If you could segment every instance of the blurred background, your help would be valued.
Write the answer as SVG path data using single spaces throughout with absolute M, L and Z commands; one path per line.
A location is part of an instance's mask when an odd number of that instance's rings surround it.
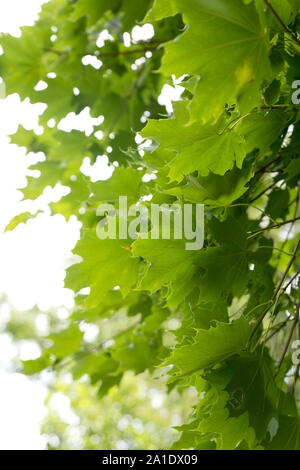
M 15 133 L 20 123 L 28 130 L 34 129 L 37 134 L 42 131 L 38 124 L 38 117 L 44 109 L 42 104 L 30 104 L 29 100 L 21 101 L 17 93 L 0 100 L 0 261 L 0 449 L 149 449 L 168 448 L 179 434 L 171 428 L 180 425 L 190 411 L 195 397 L 194 389 L 188 390 L 179 401 L 178 391 L 167 395 L 166 385 L 145 373 L 135 378 L 130 374 L 125 375 L 120 388 L 113 387 L 104 399 L 99 400 L 96 389 L 90 384 L 87 375 L 75 382 L 70 374 L 63 371 L 56 378 L 49 372 L 43 372 L 39 377 L 29 378 L 20 373 L 22 360 L 36 359 L 40 354 L 50 330 L 63 328 L 66 324 L 74 306 L 73 293 L 64 287 L 65 268 L 73 261 L 72 250 L 79 236 L 80 224 L 74 216 L 67 221 L 60 215 L 51 216 L 49 203 L 58 201 L 65 191 L 63 187 L 47 188 L 42 195 L 33 202 L 21 202 L 22 194 L 18 190 L 26 185 L 26 176 L 34 176 L 33 172 L 28 169 L 33 163 L 44 159 L 43 154 L 26 154 L 26 150 L 10 143 L 9 135 Z M 44 0 L 0 0 L 0 32 L 20 36 L 20 27 L 34 24 Z M 103 340 L 114 332 L 113 318 L 100 327 L 95 323 L 79 323 L 86 343 Z M 60 123 L 61 129 L 76 129 L 91 133 L 98 121 L 90 117 L 84 110 L 79 116 L 69 116 Z M 92 170 L 89 161 L 85 161 L 82 171 L 96 179 L 107 179 L 111 174 L 108 159 L 104 156 L 99 158 Z M 164 85 L 159 101 L 169 112 L 172 108 L 171 101 L 179 98 L 182 91 L 181 86 Z M 15 215 L 25 211 L 37 214 L 35 218 L 19 225 L 14 231 L 5 231 L 5 227 Z M 148 30 L 143 32 L 146 36 L 152 34 L 150 24 Z

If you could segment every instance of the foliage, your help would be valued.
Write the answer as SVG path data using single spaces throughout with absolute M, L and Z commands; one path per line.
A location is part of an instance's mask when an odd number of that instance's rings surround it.
M 96 389 L 84 381 L 70 383 L 60 378 L 52 389 L 47 399 L 48 414 L 42 426 L 42 431 L 47 437 L 49 449 L 67 450 L 78 449 L 94 450 L 125 449 L 166 449 L 170 446 L 178 434 L 173 427 L 180 424 L 188 415 L 190 408 L 188 404 L 194 402 L 194 397 L 189 390 L 181 396 L 174 390 L 168 395 L 160 382 L 149 378 L 146 373 L 135 376 L 131 373 L 126 373 L 119 388 L 113 387 L 100 401 Z M 57 397 L 70 397 L 71 410 L 74 414 L 69 417 L 66 413 L 57 411 L 55 405 Z
M 300 5 L 299 0 L 142 0 L 53 0 L 45 4 L 36 26 L 23 28 L 21 39 L 3 35 L 0 40 L 4 53 L 0 58 L 0 71 L 8 93 L 18 92 L 22 99 L 29 97 L 32 103 L 41 102 L 48 106 L 39 119 L 44 131 L 40 136 L 21 127 L 10 140 L 34 152 L 43 151 L 47 158 L 32 168 L 40 171 L 40 178 L 29 178 L 24 197 L 35 200 L 48 187 L 59 183 L 70 188 L 69 194 L 51 206 L 53 214 L 76 215 L 82 224 L 81 237 L 74 252 L 82 259 L 68 269 L 65 285 L 76 293 L 76 309 L 65 328 L 51 333 L 39 359 L 24 363 L 25 373 L 32 374 L 49 367 L 52 371 L 70 370 L 75 380 L 88 374 L 101 399 L 121 382 L 125 373 L 151 372 L 163 365 L 160 374 L 168 374 L 169 390 L 177 389 L 181 393 L 191 386 L 196 387 L 199 399 L 188 421 L 178 430 L 182 432 L 174 448 L 212 449 L 299 449 L 297 400 L 299 367 L 293 366 L 291 344 L 296 335 L 299 316 L 299 292 L 297 288 L 299 265 L 299 139 L 300 119 L 299 106 L 293 98 L 295 80 L 300 79 L 299 61 Z M 119 195 L 127 195 L 132 204 L 148 199 L 158 203 L 205 203 L 205 244 L 201 251 L 186 251 L 182 240 L 101 240 L 96 236 L 97 208 L 102 201 L 117 204 Z M 70 112 L 78 114 L 88 106 L 92 117 L 105 116 L 90 136 L 76 130 L 66 132 L 59 129 L 59 122 Z M 102 154 L 107 155 L 114 171 L 110 180 L 93 182 L 80 171 L 83 160 L 87 155 L 93 163 Z M 169 116 L 157 100 L 163 85 L 173 81 L 175 76 L 184 89 L 180 102 L 173 104 L 174 112 Z M 85 344 L 80 328 L 82 322 L 103 326 L 107 318 L 115 322 L 111 334 L 92 345 Z M 143 20 L 153 25 L 155 33 L 152 38 L 125 45 L 124 33 Z M 98 58 L 99 70 L 82 62 L 84 56 Z M 47 86 L 43 91 L 34 89 L 41 79 Z M 140 147 L 135 140 L 137 132 L 144 138 Z M 19 215 L 9 228 L 23 220 Z M 177 326 L 173 335 L 169 332 L 174 322 Z
M 75 380 L 67 370 L 63 369 L 60 374 L 42 374 L 38 381 L 47 387 L 49 392 L 44 404 L 48 411 L 41 424 L 41 433 L 46 440 L 48 449 L 64 450 L 83 449 L 89 450 L 102 449 L 168 449 L 179 433 L 173 428 L 186 421 L 197 399 L 197 393 L 194 387 L 179 391 L 174 389 L 169 394 L 164 378 L 153 377 L 147 372 L 137 375 L 129 371 L 125 373 L 119 387 L 112 387 L 100 400 L 97 386 L 90 385 L 89 376 L 85 375 L 79 380 Z M 6 321 L 3 315 L 0 330 L 0 334 L 14 340 L 15 352 L 9 363 L 6 361 L 7 370 L 21 370 L 22 364 L 20 358 L 29 346 L 39 349 L 49 346 L 49 331 L 61 331 L 66 325 L 67 310 L 63 308 L 40 311 L 36 308 L 25 312 L 15 310 L 4 297 L 0 302 L 0 308 L 6 311 Z M 107 318 L 98 333 L 97 342 L 109 336 L 126 321 L 125 312 L 119 314 L 117 318 Z M 93 334 L 97 328 L 93 322 L 93 326 L 81 322 L 80 326 L 84 333 L 83 340 L 88 346 L 92 339 L 85 335 L 92 329 Z M 34 381 L 35 376 L 27 379 Z M 23 339 L 30 338 L 29 342 Z

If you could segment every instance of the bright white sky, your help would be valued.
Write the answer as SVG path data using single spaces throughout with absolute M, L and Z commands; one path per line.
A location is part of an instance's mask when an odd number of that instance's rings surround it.
M 30 308 L 37 303 L 43 309 L 59 305 L 72 306 L 72 294 L 63 288 L 63 281 L 65 261 L 74 245 L 78 234 L 78 227 L 74 220 L 66 223 L 62 217 L 50 217 L 42 214 L 35 220 L 18 228 L 13 232 L 3 234 L 3 229 L 17 210 L 21 195 L 16 188 L 24 186 L 26 169 L 32 160 L 25 155 L 25 150 L 9 144 L 7 135 L 16 131 L 19 122 L 30 129 L 37 127 L 38 105 L 33 106 L 28 102 L 21 103 L 16 94 L 0 102 L 0 261 L 0 291 L 6 294 L 13 306 L 21 310 Z M 42 384 L 15 373 L 9 375 L 5 370 L 16 353 L 8 335 L 0 335 L 0 449 L 45 449 L 45 439 L 40 435 L 39 422 L 45 414 L 43 403 L 46 396 L 46 389 Z M 0 31 L 19 36 L 19 26 L 33 24 L 43 0 L 0 0 Z M 7 310 L 4 305 L 0 312 L 0 326 L 5 320 Z M 33 348 L 27 347 L 27 354 L 34 353 Z
M 67 222 L 61 215 L 51 216 L 47 203 L 62 193 L 59 189 L 55 191 L 47 190 L 37 203 L 28 205 L 21 203 L 22 195 L 17 189 L 25 186 L 29 167 L 37 158 L 33 155 L 26 155 L 25 149 L 10 144 L 8 135 L 16 132 L 19 122 L 27 129 L 38 129 L 38 115 L 43 111 L 43 105 L 33 105 L 27 100 L 21 103 L 18 95 L 12 95 L 0 101 L 0 285 L 0 293 L 6 296 L 13 307 L 20 311 L 29 309 L 36 305 L 43 311 L 53 307 L 59 310 L 73 308 L 73 293 L 63 287 L 64 271 L 79 234 L 80 225 L 74 217 Z M 0 449 L 44 449 L 45 441 L 39 432 L 39 422 L 46 413 L 43 404 L 46 394 L 46 389 L 41 382 L 29 379 L 19 374 L 6 372 L 10 362 L 16 354 L 16 350 L 8 334 L 1 334 L 0 342 Z M 19 26 L 32 25 L 37 17 L 41 4 L 48 0 L 0 0 L 0 32 L 20 36 Z M 42 209 L 43 213 L 25 224 L 21 224 L 12 232 L 3 233 L 6 225 L 17 212 Z M 70 130 L 76 120 L 77 129 L 92 132 L 94 122 L 89 117 L 88 110 L 84 110 L 79 118 L 71 115 L 65 122 L 65 131 Z M 166 85 L 159 100 L 161 104 L 165 104 L 169 112 L 172 108 L 171 100 L 179 99 L 182 88 L 178 86 L 174 88 Z M 106 157 L 101 157 L 96 163 L 92 177 L 102 179 L 108 178 L 111 172 L 108 168 Z M 37 354 L 36 348 L 29 342 L 24 342 L 21 352 L 23 359 L 35 358 Z M 0 310 L 0 329 L 7 319 L 8 308 L 5 304 Z M 65 396 L 63 400 L 57 400 L 57 411 L 66 412 Z M 133 36 L 146 35 L 142 27 L 134 27 Z M 84 169 L 87 173 L 91 172 L 89 162 L 85 161 Z

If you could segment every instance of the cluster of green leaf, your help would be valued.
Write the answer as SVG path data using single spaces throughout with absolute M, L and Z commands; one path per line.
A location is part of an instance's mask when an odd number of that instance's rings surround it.
M 60 183 L 70 188 L 70 193 L 52 206 L 53 214 L 76 215 L 82 224 L 81 237 L 74 251 L 82 260 L 68 269 L 65 285 L 75 292 L 76 308 L 66 328 L 50 335 L 50 343 L 38 360 L 24 363 L 25 373 L 32 374 L 49 367 L 55 371 L 68 368 L 76 380 L 86 374 L 99 389 L 99 399 L 120 382 L 127 370 L 137 374 L 167 365 L 170 390 L 195 386 L 200 397 L 188 422 L 180 428 L 181 437 L 174 447 L 201 449 L 300 449 L 297 401 L 299 367 L 293 364 L 291 344 L 299 329 L 299 245 L 300 107 L 292 100 L 294 80 L 300 79 L 300 1 L 296 0 L 53 0 L 44 6 L 35 27 L 23 28 L 21 39 L 2 35 L 0 42 L 4 52 L 0 59 L 0 71 L 8 93 L 18 92 L 21 98 L 29 97 L 32 103 L 43 102 L 48 106 L 39 119 L 44 131 L 40 136 L 21 128 L 10 140 L 34 152 L 43 151 L 47 158 L 35 166 L 40 172 L 40 178 L 29 178 L 27 187 L 23 190 L 25 198 L 36 199 L 46 187 Z M 136 204 L 149 199 L 160 204 L 205 203 L 205 244 L 201 251 L 187 251 L 183 240 L 101 240 L 96 236 L 97 208 L 102 201 L 117 204 L 120 194 Z M 119 313 L 125 314 L 124 328 L 90 347 L 85 346 L 79 325 L 81 321 L 102 324 L 108 318 L 117 320 Z M 103 115 L 105 120 L 89 136 L 79 131 L 64 132 L 56 126 L 70 112 L 78 113 L 88 106 L 92 117 Z M 83 160 L 87 155 L 92 161 L 106 153 L 115 170 L 109 180 L 92 182 L 80 172 Z M 174 75 L 184 89 L 181 100 L 173 104 L 174 112 L 169 117 L 157 100 L 164 83 L 173 83 Z M 149 40 L 124 45 L 124 34 L 141 21 L 153 24 L 155 35 Z M 81 62 L 87 54 L 101 61 L 99 70 Z M 96 39 L 104 30 L 111 36 L 101 44 Z M 136 142 L 137 132 L 145 139 L 143 151 Z M 48 86 L 42 91 L 34 90 L 40 79 Z M 172 321 L 180 322 L 180 326 L 170 335 Z M 101 140 L 94 133 L 102 130 Z
M 46 436 L 49 449 L 66 450 L 83 449 L 87 450 L 132 449 L 165 449 L 170 447 L 178 434 L 173 427 L 187 418 L 195 397 L 193 393 L 187 390 L 181 395 L 174 390 L 167 395 L 164 385 L 145 374 L 135 376 L 131 373 L 126 373 L 119 388 L 115 387 L 100 400 L 97 394 L 97 390 L 89 385 L 87 381 L 77 381 L 70 384 L 61 378 L 52 387 L 46 402 L 48 410 L 48 414 L 42 425 L 42 433 Z M 66 415 L 55 408 L 55 401 L 61 394 L 65 397 L 69 397 L 72 412 L 78 417 L 70 421 Z
M 179 391 L 174 389 L 169 394 L 163 377 L 159 380 L 147 372 L 137 375 L 129 371 L 125 374 L 119 387 L 113 387 L 99 400 L 98 388 L 91 385 L 87 374 L 78 380 L 71 377 L 67 370 L 62 369 L 60 374 L 47 374 L 39 379 L 44 383 L 45 378 L 49 392 L 45 402 L 48 412 L 42 422 L 41 433 L 46 440 L 48 449 L 65 450 L 84 449 L 88 450 L 103 449 L 168 449 L 179 435 L 174 426 L 184 422 L 188 417 L 193 405 L 197 400 L 196 389 L 190 388 Z M 25 338 L 30 338 L 30 344 L 44 348 L 49 346 L 49 331 L 57 332 L 66 327 L 66 309 L 60 312 L 53 309 L 41 312 L 36 308 L 24 312 L 15 310 L 4 297 L 0 301 L 1 308 L 7 311 L 6 320 L 2 318 L 0 333 L 12 338 L 16 347 L 15 355 L 7 365 L 10 370 L 15 369 L 21 371 L 22 365 L 20 359 Z M 124 311 L 102 323 L 97 336 L 97 342 L 103 341 L 124 327 L 127 318 Z M 81 322 L 80 326 L 83 331 L 89 331 L 89 324 Z M 83 341 L 88 346 L 91 340 L 84 336 Z M 95 321 L 92 328 L 97 331 Z

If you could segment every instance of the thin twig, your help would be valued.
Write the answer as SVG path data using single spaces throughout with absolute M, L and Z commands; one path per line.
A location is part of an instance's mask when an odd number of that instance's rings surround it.
M 290 320 L 291 322 L 290 318 L 286 318 L 288 319 L 286 320 L 279 325 L 277 325 L 274 326 L 275 330 L 268 336 L 264 342 L 265 343 L 267 342 L 285 326 Z M 299 272 L 296 272 L 296 273 L 290 280 L 284 288 L 282 292 L 283 293 L 285 292 L 292 283 L 297 277 L 299 274 Z M 299 339 L 300 337 L 300 323 L 299 325 Z M 277 328 L 275 327 L 277 326 Z
M 296 105 L 292 106 L 289 104 L 279 104 L 277 105 L 264 105 L 259 108 L 261 110 L 275 110 L 286 109 L 296 107 L 294 106 Z
M 272 297 L 270 300 L 270 304 L 269 305 L 264 311 L 257 322 L 250 336 L 249 341 L 250 342 L 262 322 L 269 311 L 276 300 L 278 295 L 285 280 L 294 261 L 296 257 L 297 252 L 300 245 L 300 235 L 297 242 L 292 255 L 285 271 Z M 287 285 L 284 289 L 284 292 L 287 288 Z
M 292 283 L 297 277 L 300 273 L 298 272 L 295 273 L 295 274 L 286 285 L 283 290 L 283 294 L 285 292 Z
M 265 172 L 265 170 L 266 170 L 276 162 L 281 159 L 281 155 L 277 155 L 276 157 L 262 167 L 257 170 L 254 175 L 254 176 L 258 176 L 257 175 Z
M 297 242 L 292 255 L 287 267 L 281 280 L 272 298 L 272 300 L 275 300 L 284 282 L 293 263 L 296 257 L 297 252 L 300 245 L 300 235 Z
M 299 377 L 300 365 L 300 363 L 298 363 L 296 367 L 296 368 L 294 376 L 293 391 L 294 396 L 296 392 L 296 384 Z M 300 308 L 298 308 L 298 340 L 300 340 Z
M 282 246 L 282 250 L 284 250 L 285 247 L 292 231 L 294 224 L 293 222 L 289 228 L 289 229 Z M 295 219 L 297 215 L 299 202 L 299 193 L 297 193 L 296 199 L 292 202 L 296 202 L 296 204 L 293 218 Z M 280 260 L 280 256 L 279 254 L 278 261 L 279 262 Z
M 297 314 L 292 324 L 292 326 L 288 337 L 281 356 L 280 360 L 274 375 L 276 377 L 278 374 L 287 352 L 293 336 L 294 331 L 299 320 L 299 316 Z
M 277 21 L 282 27 L 290 37 L 297 45 L 299 48 L 300 46 L 300 41 L 287 26 L 280 17 L 276 11 L 273 7 L 269 2 L 268 0 L 264 0 L 264 2 L 273 15 L 276 19 Z
M 60 56 L 63 55 L 65 55 L 69 53 L 66 51 L 62 51 L 50 48 L 44 48 L 43 51 L 46 52 L 52 53 Z
M 105 340 L 99 344 L 91 348 L 75 353 L 70 359 L 69 357 L 67 361 L 59 363 L 55 367 L 56 370 L 63 368 L 67 366 L 73 362 L 75 360 L 81 359 L 86 356 L 92 354 L 94 354 L 98 352 L 102 349 L 103 349 L 105 345 L 107 342 L 116 340 L 116 339 L 130 331 L 140 324 L 140 320 L 137 321 L 137 322 L 113 336 L 113 337 Z
M 247 232 L 253 234 L 258 233 L 276 228 L 278 228 L 282 226 L 290 223 L 294 223 L 295 221 L 300 220 L 300 215 L 299 217 L 295 217 L 291 219 L 284 221 L 283 222 L 270 225 L 264 228 L 257 229 L 253 231 Z
M 286 326 L 286 325 L 292 320 L 288 318 L 283 322 L 280 324 L 273 327 L 275 329 L 270 334 L 263 342 L 264 344 L 268 342 L 270 340 Z
M 276 182 L 273 182 L 272 184 L 265 189 L 255 197 L 251 200 L 250 199 L 249 204 L 251 204 L 258 199 L 268 191 L 273 188 L 276 184 Z
M 144 47 L 131 49 L 111 51 L 107 52 L 103 52 L 98 54 L 97 57 L 114 57 L 130 55 L 141 53 L 145 53 L 144 54 L 148 51 L 152 51 L 157 50 L 158 47 L 164 43 L 160 42 L 154 43 L 153 42 L 148 45 L 149 46 L 145 45 Z M 61 51 L 56 49 L 48 48 L 43 48 L 44 52 L 47 52 L 55 54 L 60 56 L 62 55 L 66 55 L 69 53 L 66 51 Z
M 159 44 L 155 46 L 151 46 L 140 48 L 131 49 L 120 51 L 113 51 L 100 53 L 96 56 L 100 58 L 103 57 L 112 57 L 123 56 L 141 53 L 145 53 L 144 54 L 148 51 L 152 51 L 157 50 L 158 46 L 162 43 L 157 43 Z

